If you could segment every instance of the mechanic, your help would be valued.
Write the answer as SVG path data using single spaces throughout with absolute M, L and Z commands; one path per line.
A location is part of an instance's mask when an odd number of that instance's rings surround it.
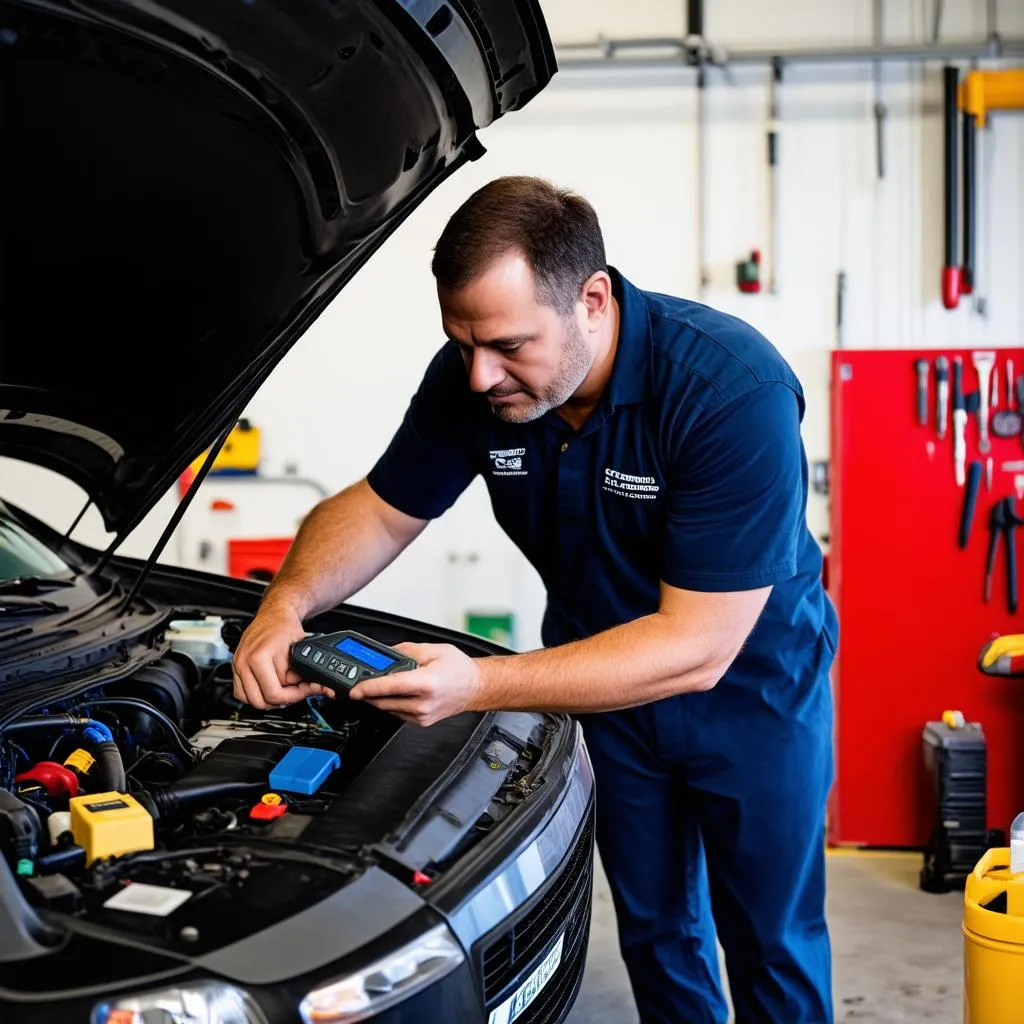
M 235 695 L 259 709 L 326 692 L 288 669 L 288 645 L 304 635 L 303 620 L 350 597 L 384 568 L 482 473 L 499 523 L 535 567 L 548 591 L 541 650 L 475 659 L 448 645 L 398 644 L 420 664 L 412 672 L 363 682 L 350 695 L 424 726 L 465 710 L 536 709 L 578 715 L 594 765 L 597 783 L 597 846 L 613 892 L 622 952 L 642 1024 L 726 1021 L 715 937 L 722 943 L 737 1022 L 832 1022 L 830 942 L 825 917 L 825 806 L 833 772 L 830 670 L 837 642 L 837 620 L 821 582 L 822 555 L 806 524 L 808 472 L 800 431 L 805 406 L 801 385 L 778 351 L 750 325 L 702 304 L 638 289 L 607 263 L 598 217 L 586 200 L 540 179 L 509 176 L 479 189 L 451 217 L 435 247 L 432 264 L 447 341 L 435 355 L 391 443 L 366 478 L 316 506 L 306 519 L 234 657 Z

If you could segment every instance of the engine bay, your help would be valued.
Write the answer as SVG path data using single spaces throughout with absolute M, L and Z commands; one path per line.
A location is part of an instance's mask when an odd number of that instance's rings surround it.
M 149 663 L 118 682 L 83 689 L 69 698 L 0 719 L 0 850 L 28 903 L 72 921 L 126 935 L 152 950 L 195 956 L 234 942 L 320 901 L 382 857 L 379 845 L 466 747 L 479 723 L 450 721 L 425 733 L 367 705 L 315 697 L 269 713 L 258 712 L 234 699 L 229 649 L 219 642 L 220 631 L 239 637 L 242 624 L 214 622 L 218 641 L 211 646 L 185 631 L 168 630 L 169 639 Z M 485 761 L 500 774 L 448 859 L 465 850 L 526 796 L 524 783 L 541 752 L 540 744 L 509 742 L 491 738 Z M 389 867 L 411 886 L 429 884 L 435 874 L 392 863 Z

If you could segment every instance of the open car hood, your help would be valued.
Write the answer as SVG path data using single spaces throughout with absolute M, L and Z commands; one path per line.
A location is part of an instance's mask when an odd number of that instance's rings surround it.
M 234 423 L 266 376 L 354 273 L 441 180 L 483 151 L 473 132 L 530 100 L 556 71 L 550 39 L 535 0 L 346 0 L 342 3 L 263 0 L 218 5 L 199 0 L 7 0 L 0 18 L 0 59 L 4 61 L 5 246 L 0 384 L 0 455 L 25 459 L 64 474 L 85 489 L 110 531 L 125 536 L 171 486 L 190 461 Z

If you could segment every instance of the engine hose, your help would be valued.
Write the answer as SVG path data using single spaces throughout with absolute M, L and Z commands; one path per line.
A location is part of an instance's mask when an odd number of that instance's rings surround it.
M 120 751 L 114 741 L 100 743 L 93 748 L 96 761 L 96 772 L 97 786 L 101 787 L 101 791 L 122 793 L 126 792 L 126 774 Z
M 266 791 L 266 781 L 238 779 L 206 780 L 194 782 L 187 778 L 166 786 L 152 786 L 148 789 L 134 794 L 137 800 L 144 805 L 154 818 L 170 817 L 184 810 L 189 810 L 199 805 L 209 805 L 226 796 L 245 797 Z
M 83 703 L 83 708 L 116 707 L 134 708 L 148 714 L 162 725 L 178 751 L 184 755 L 189 761 L 193 762 L 197 760 L 197 753 L 189 746 L 188 739 L 175 722 L 162 711 L 146 701 L 137 698 L 127 697 L 106 697 L 93 699 Z
M 80 715 L 60 713 L 62 714 L 26 716 L 20 719 L 0 728 L 0 734 L 9 732 L 58 726 L 69 727 L 69 726 L 84 727 L 86 738 L 93 742 L 100 743 L 113 741 L 113 735 L 109 728 L 103 723 Z

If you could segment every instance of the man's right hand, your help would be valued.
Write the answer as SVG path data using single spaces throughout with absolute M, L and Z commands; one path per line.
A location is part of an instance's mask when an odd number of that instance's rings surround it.
M 301 676 L 289 667 L 289 649 L 291 644 L 303 638 L 305 634 L 301 619 L 291 607 L 283 602 L 263 605 L 244 633 L 233 657 L 234 697 L 260 710 L 294 703 L 314 695 L 335 696 L 333 691 L 317 683 L 303 681 Z

